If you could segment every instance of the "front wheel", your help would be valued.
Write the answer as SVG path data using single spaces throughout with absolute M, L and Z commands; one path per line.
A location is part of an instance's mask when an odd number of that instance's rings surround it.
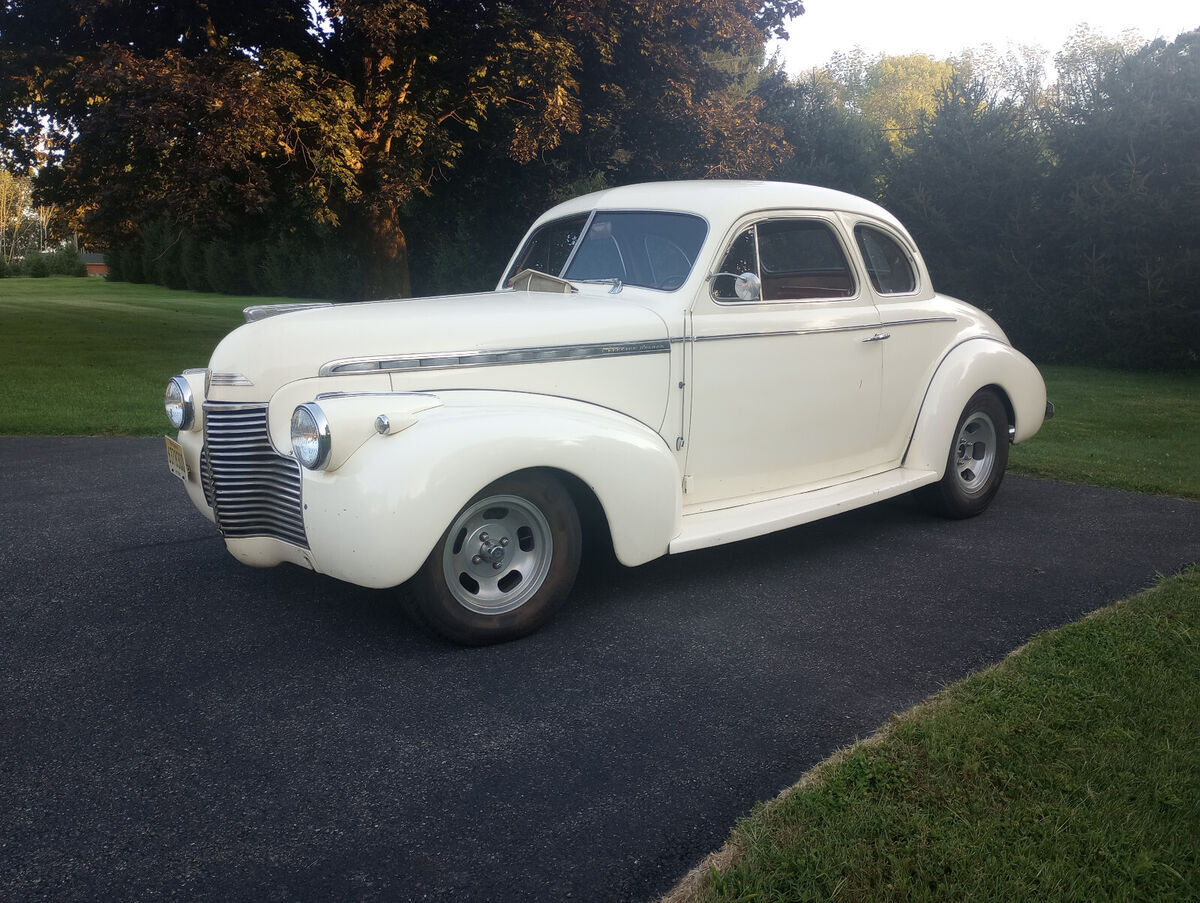
M 481 645 L 509 640 L 531 633 L 544 624 L 571 591 L 581 556 L 581 527 L 576 509 L 563 484 L 549 476 L 526 472 L 499 480 L 478 493 L 456 516 L 414 579 L 418 612 L 430 627 L 452 641 L 469 645 Z
M 945 474 L 940 481 L 921 490 L 921 499 L 928 509 L 943 516 L 960 519 L 976 516 L 988 507 L 1000 486 L 1007 463 L 1009 448 L 1007 412 L 1004 405 L 993 391 L 984 389 L 978 392 L 969 400 L 959 420 L 949 452 Z

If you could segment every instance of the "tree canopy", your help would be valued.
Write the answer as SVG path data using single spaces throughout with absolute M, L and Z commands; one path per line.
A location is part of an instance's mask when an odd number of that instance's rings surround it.
M 718 0 L 700 5 L 688 0 L 514 0 L 465 4 L 448 0 L 333 0 L 321 6 L 302 0 L 187 0 L 153 6 L 131 0 L 9 0 L 0 13 L 0 59 L 11 76 L 0 87 L 0 111 L 11 122 L 2 151 L 19 166 L 51 162 L 38 188 L 66 210 L 94 240 L 117 245 L 137 235 L 145 223 L 164 217 L 203 237 L 266 229 L 318 235 L 333 230 L 369 267 L 366 290 L 377 295 L 407 288 L 405 207 L 468 155 L 495 156 L 517 164 L 556 159 L 567 169 L 597 168 L 633 178 L 661 175 L 765 173 L 786 152 L 777 130 L 758 121 L 756 98 L 733 99 L 727 90 L 734 79 L 715 60 L 757 51 L 803 9 L 800 0 Z
M 800 79 L 788 78 L 763 50 L 803 9 L 800 0 L 476 0 L 267 0 L 254 4 L 209 0 L 148 4 L 131 0 L 8 0 L 0 8 L 0 111 L 10 126 L 0 134 L 0 168 L 12 174 L 4 191 L 27 209 L 30 174 L 37 205 L 55 205 L 92 246 L 109 245 L 116 276 L 198 289 L 342 298 L 421 293 L 487 288 L 533 216 L 555 201 L 610 184 L 690 177 L 767 177 L 826 185 L 877 198 L 900 215 L 921 245 L 937 286 L 994 311 L 1016 342 L 1039 359 L 1189 368 L 1200 364 L 1200 194 L 1200 35 L 1144 44 L 1080 29 L 1054 58 L 1058 76 L 1047 82 L 1045 50 L 980 48 L 946 60 L 836 52 L 828 65 Z M 31 237 L 32 218 L 1 211 L 0 257 Z

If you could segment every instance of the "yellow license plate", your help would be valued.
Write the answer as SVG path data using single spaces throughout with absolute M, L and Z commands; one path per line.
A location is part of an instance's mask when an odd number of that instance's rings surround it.
M 179 442 L 164 436 L 166 447 L 168 466 L 171 472 L 182 480 L 186 481 L 188 477 L 187 465 L 183 447 Z

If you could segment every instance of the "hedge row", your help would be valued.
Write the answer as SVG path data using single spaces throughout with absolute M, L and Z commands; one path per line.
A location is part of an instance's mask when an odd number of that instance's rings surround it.
M 106 253 L 109 280 L 159 284 L 172 288 L 204 292 L 332 299 L 363 298 L 364 287 L 360 269 L 349 254 L 337 244 L 335 236 L 309 236 L 287 235 L 268 240 L 232 241 L 221 239 L 204 240 L 167 220 L 160 220 L 143 226 L 140 239 L 127 247 Z
M 6 261 L 0 257 L 0 278 L 11 277 L 25 277 L 42 278 L 54 275 L 81 277 L 87 276 L 87 268 L 80 254 L 74 248 L 61 248 L 53 252 L 30 255 L 22 260 Z

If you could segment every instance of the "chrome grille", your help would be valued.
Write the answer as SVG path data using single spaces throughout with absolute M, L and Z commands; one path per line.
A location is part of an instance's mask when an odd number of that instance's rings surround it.
M 211 500 L 219 527 L 225 536 L 237 538 L 267 536 L 308 548 L 301 507 L 301 478 L 299 464 L 293 459 L 278 454 L 270 444 L 267 422 L 267 406 L 213 402 L 204 404 L 204 448 L 201 461 L 202 483 L 211 488 Z

